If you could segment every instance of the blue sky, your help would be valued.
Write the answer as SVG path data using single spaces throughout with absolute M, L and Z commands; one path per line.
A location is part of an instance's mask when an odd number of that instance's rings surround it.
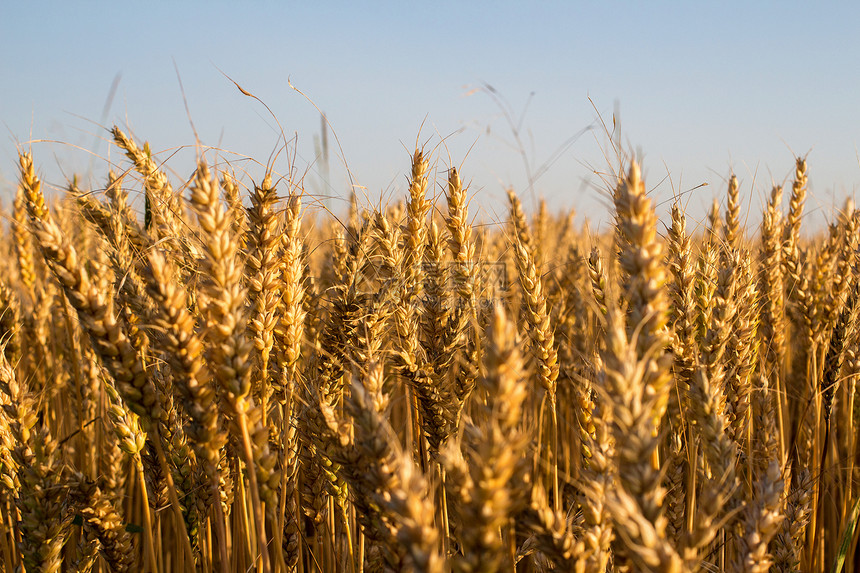
M 173 62 L 180 74 L 192 120 L 204 145 L 219 146 L 238 155 L 221 154 L 259 180 L 263 168 L 238 158 L 250 155 L 264 163 L 278 143 L 279 129 L 263 105 L 239 93 L 225 74 L 267 103 L 294 144 L 296 168 L 312 190 L 320 190 L 313 142 L 321 127 L 318 112 L 290 83 L 325 111 L 343 149 L 331 159 L 330 195 L 346 197 L 349 185 L 342 158 L 371 201 L 402 195 L 416 137 L 435 152 L 439 174 L 453 162 L 471 184 L 484 219 L 501 219 L 506 185 L 530 198 L 524 160 L 497 101 L 480 86 L 491 85 L 521 122 L 521 138 L 530 170 L 537 171 L 566 142 L 571 143 L 533 186 L 555 208 L 572 207 L 598 221 L 606 220 L 604 184 L 595 172 L 607 172 L 609 144 L 597 114 L 610 125 L 617 105 L 625 148 L 642 153 L 648 185 L 660 202 L 672 196 L 672 190 L 710 184 L 688 195 L 690 215 L 701 218 L 713 195 L 722 199 L 726 179 L 733 169 L 755 211 L 773 181 L 781 182 L 792 173 L 793 154 L 810 152 L 811 218 L 855 192 L 860 175 L 857 158 L 860 81 L 860 4 L 779 2 L 365 2 L 330 3 L 256 2 L 163 3 L 17 2 L 4 4 L 0 21 L 0 197 L 7 202 L 14 184 L 16 147 L 32 139 L 64 141 L 31 145 L 45 180 L 62 185 L 64 173 L 93 173 L 98 187 L 107 167 L 76 146 L 120 162 L 122 156 L 104 140 L 103 111 L 113 78 L 122 75 L 104 123 L 125 126 L 160 152 L 177 174 L 186 177 L 194 164 L 194 139 Z M 283 174 L 289 168 L 288 155 L 282 153 L 274 167 Z M 343 199 L 329 201 L 337 210 Z

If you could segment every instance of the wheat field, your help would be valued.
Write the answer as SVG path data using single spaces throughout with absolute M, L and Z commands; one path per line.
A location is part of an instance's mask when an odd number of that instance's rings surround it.
M 857 440 L 860 318 L 859 215 L 851 203 L 831 214 L 828 229 L 801 229 L 808 179 L 807 161 L 797 158 L 794 176 L 768 194 L 759 228 L 747 229 L 741 187 L 733 175 L 705 222 L 688 220 L 681 197 L 661 223 L 636 161 L 622 160 L 609 181 L 615 223 L 602 235 L 574 224 L 573 212 L 551 213 L 545 203 L 531 215 L 511 189 L 506 220 L 478 223 L 469 209 L 472 196 L 457 170 L 443 168 L 420 148 L 413 154 L 407 194 L 374 208 L 353 196 L 345 216 L 308 214 L 317 201 L 297 180 L 260 172 L 256 183 L 211 151 L 200 153 L 196 170 L 184 180 L 171 175 L 150 149 L 114 127 L 110 137 L 126 157 L 107 168 L 100 188 L 82 189 L 74 178 L 62 194 L 46 193 L 31 153 L 21 153 L 15 203 L 5 206 L 0 254 L 0 566 L 3 571 L 299 572 L 730 571 L 852 571 L 856 561 L 860 497 Z

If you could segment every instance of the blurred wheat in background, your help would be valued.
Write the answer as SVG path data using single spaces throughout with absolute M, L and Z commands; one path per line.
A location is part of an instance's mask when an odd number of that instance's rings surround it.
M 827 229 L 801 232 L 809 166 L 799 157 L 790 189 L 772 188 L 758 233 L 747 231 L 741 186 L 734 176 L 705 223 L 689 224 L 681 201 L 672 206 L 670 221 L 659 222 L 636 161 L 621 161 L 611 186 L 615 225 L 602 235 L 575 226 L 572 212 L 551 214 L 544 203 L 531 217 L 511 189 L 508 220 L 478 226 L 469 211 L 470 194 L 459 171 L 441 169 L 420 149 L 414 152 L 407 195 L 372 209 L 354 196 L 346 218 L 308 216 L 306 208 L 316 200 L 298 181 L 263 172 L 258 183 L 236 178 L 229 165 L 208 151 L 185 181 L 171 177 L 150 150 L 114 127 L 112 137 L 129 162 L 104 174 L 103 189 L 82 189 L 74 179 L 56 199 L 46 199 L 32 155 L 21 153 L 18 189 L 0 243 L 0 563 L 4 571 L 337 571 L 493 572 L 498 571 L 852 571 L 857 560 L 858 468 L 856 387 L 860 377 L 858 233 L 860 214 L 848 203 Z

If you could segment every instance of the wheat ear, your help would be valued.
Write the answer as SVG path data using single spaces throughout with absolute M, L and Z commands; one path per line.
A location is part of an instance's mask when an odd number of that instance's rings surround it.
M 255 522 L 261 569 L 266 572 L 270 570 L 261 496 L 263 487 L 268 487 L 271 459 L 265 444 L 256 439 L 258 427 L 249 425 L 249 412 L 256 407 L 249 395 L 251 387 L 249 358 L 251 343 L 245 336 L 246 315 L 242 282 L 242 269 L 238 257 L 239 245 L 231 229 L 227 211 L 219 199 L 218 184 L 212 179 L 207 163 L 199 161 L 191 197 L 204 238 L 203 247 L 206 253 L 203 269 L 208 279 L 202 287 L 207 296 L 200 309 L 205 321 L 206 356 L 222 392 L 223 405 L 232 422 L 230 428 L 239 442 L 249 481 L 249 489 Z M 261 422 L 258 416 L 254 421 Z

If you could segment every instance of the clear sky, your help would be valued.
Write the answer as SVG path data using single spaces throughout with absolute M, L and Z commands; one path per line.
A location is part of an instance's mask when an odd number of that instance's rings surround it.
M 609 144 L 598 115 L 612 128 L 613 110 L 619 109 L 623 144 L 643 155 L 646 181 L 659 201 L 705 182 L 710 186 L 688 194 L 691 215 L 701 218 L 714 193 L 722 200 L 726 179 L 733 169 L 756 212 L 772 182 L 791 177 L 794 153 L 809 154 L 811 193 L 809 211 L 822 213 L 854 192 L 860 179 L 857 151 L 860 123 L 860 3 L 852 2 L 316 2 L 5 2 L 0 6 L 0 197 L 7 202 L 16 176 L 15 149 L 32 138 L 66 143 L 32 143 L 37 164 L 48 182 L 62 185 L 64 173 L 94 171 L 98 186 L 107 169 L 103 160 L 92 161 L 76 145 L 118 162 L 123 158 L 107 145 L 101 125 L 121 124 L 167 158 L 174 149 L 195 143 L 176 72 L 178 68 L 192 120 L 204 145 L 216 146 L 265 162 L 278 143 L 279 129 L 263 105 L 239 93 L 226 75 L 269 105 L 289 138 L 297 138 L 295 165 L 312 189 L 320 190 L 313 142 L 320 129 L 320 117 L 309 100 L 290 88 L 290 82 L 325 112 L 342 146 L 342 156 L 332 140 L 331 195 L 346 197 L 349 187 L 342 158 L 372 201 L 402 195 L 416 138 L 435 151 L 439 173 L 454 162 L 470 185 L 486 218 L 501 218 L 508 184 L 529 198 L 524 158 L 497 101 L 481 86 L 492 86 L 521 123 L 522 146 L 531 171 L 543 173 L 533 188 L 555 208 L 572 206 L 595 219 L 605 219 L 604 185 L 594 171 L 606 172 Z M 182 176 L 190 175 L 195 149 L 187 147 L 167 162 Z M 240 161 L 234 165 L 259 180 L 263 168 Z M 116 76 L 120 82 L 105 118 L 103 111 Z M 290 162 L 283 153 L 274 168 L 285 173 Z

